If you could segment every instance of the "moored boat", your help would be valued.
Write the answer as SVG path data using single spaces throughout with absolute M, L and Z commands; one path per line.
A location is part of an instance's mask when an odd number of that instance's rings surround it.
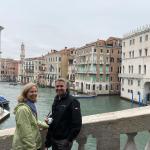
M 9 104 L 9 102 L 5 97 L 1 96 L 0 97 L 0 106 L 3 107 L 7 107 Z
M 95 95 L 86 95 L 82 94 L 78 95 L 80 94 L 76 94 L 71 96 L 75 96 L 73 97 L 78 98 L 80 99 L 83 98 L 93 98 L 97 96 Z
M 17 84 L 17 82 L 10 82 L 9 85 L 12 85 L 16 86 Z

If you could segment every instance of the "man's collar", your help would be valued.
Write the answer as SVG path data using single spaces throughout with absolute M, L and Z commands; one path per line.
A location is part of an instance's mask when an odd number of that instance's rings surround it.
M 61 100 L 67 97 L 68 93 L 67 92 L 65 93 L 64 94 L 59 96 L 60 95 L 56 95 L 56 99 L 59 100 Z

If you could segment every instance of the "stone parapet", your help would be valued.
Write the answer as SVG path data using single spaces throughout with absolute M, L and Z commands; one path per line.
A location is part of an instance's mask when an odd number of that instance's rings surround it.
M 87 116 L 83 116 L 83 124 L 82 129 L 77 139 L 76 140 L 79 145 L 78 146 L 78 150 L 85 150 L 85 145 L 89 135 L 92 135 L 92 137 L 96 138 L 96 149 L 99 150 L 119 150 L 120 148 L 120 134 L 127 134 L 128 137 L 124 150 L 136 150 L 136 145 L 134 141 L 134 139 L 137 133 L 143 131 L 149 131 L 150 129 L 150 106 L 145 106 L 143 107 L 130 109 L 119 111 L 106 113 Z M 15 128 L 11 129 L 0 130 L 0 149 L 10 150 L 11 148 L 12 138 Z M 145 145 L 145 150 L 150 150 L 150 145 L 148 140 L 146 147 Z M 45 137 L 45 133 L 42 132 L 42 136 Z M 44 139 L 43 137 L 43 141 L 44 143 Z

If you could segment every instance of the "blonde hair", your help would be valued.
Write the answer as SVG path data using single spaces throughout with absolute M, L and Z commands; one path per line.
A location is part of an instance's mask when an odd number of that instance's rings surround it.
M 30 89 L 34 86 L 38 89 L 37 85 L 31 82 L 27 84 L 23 87 L 21 94 L 18 98 L 18 102 L 25 102 L 27 98 L 27 94 Z

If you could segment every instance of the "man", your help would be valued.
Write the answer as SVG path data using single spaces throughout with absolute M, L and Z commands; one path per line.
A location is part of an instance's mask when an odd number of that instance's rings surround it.
M 52 146 L 52 150 L 71 150 L 72 144 L 73 144 L 73 140 L 76 138 L 80 131 L 82 124 L 82 120 L 80 108 L 80 104 L 74 97 L 70 95 L 67 89 L 67 83 L 64 78 L 60 78 L 56 80 L 55 85 L 56 92 L 56 96 L 54 99 L 53 105 L 52 106 L 52 110 L 51 117 L 50 115 L 52 121 L 49 126 L 48 132 L 46 137 L 45 148 L 46 146 L 45 150 L 49 149 L 47 148 L 51 146 Z M 49 119 L 47 117 L 46 121 L 47 123 Z

